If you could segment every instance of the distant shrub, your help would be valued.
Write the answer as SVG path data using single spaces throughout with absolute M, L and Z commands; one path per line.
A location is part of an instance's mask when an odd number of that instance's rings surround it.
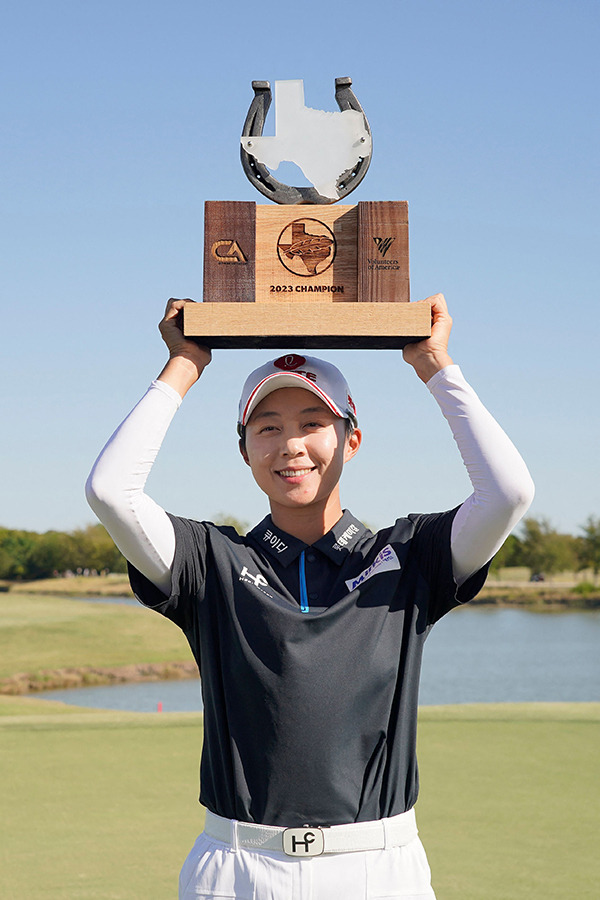
M 598 587 L 589 581 L 584 581 L 579 583 L 573 588 L 573 592 L 579 595 L 584 596 L 588 596 L 598 592 Z

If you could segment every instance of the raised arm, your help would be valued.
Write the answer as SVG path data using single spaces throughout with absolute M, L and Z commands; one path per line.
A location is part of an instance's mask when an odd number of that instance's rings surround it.
M 532 479 L 522 458 L 502 429 L 484 406 L 448 354 L 448 343 L 452 322 L 443 296 L 439 294 L 429 298 L 432 305 L 432 338 L 407 346 L 402 353 L 431 391 L 449 424 L 471 481 L 473 492 L 460 507 L 453 522 L 451 544 L 454 575 L 458 584 L 463 583 L 494 555 L 531 504 L 534 491 Z
M 164 593 L 168 595 L 170 586 L 170 567 L 174 556 L 175 542 L 172 524 L 165 511 L 145 493 L 146 481 L 172 419 L 186 393 L 198 379 L 211 358 L 209 350 L 185 339 L 181 330 L 181 311 L 187 300 L 170 299 L 159 328 L 169 351 L 169 359 L 162 371 L 136 406 L 111 437 L 96 461 L 86 483 L 86 495 L 90 505 L 125 557 Z

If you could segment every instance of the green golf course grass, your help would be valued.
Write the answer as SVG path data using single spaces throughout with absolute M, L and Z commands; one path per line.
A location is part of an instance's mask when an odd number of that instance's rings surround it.
M 141 714 L 82 710 L 29 697 L 0 697 L 0 787 L 3 805 L 0 823 L 0 896 L 5 900 L 164 900 L 176 897 L 179 867 L 202 826 L 202 812 L 197 802 L 201 717 L 197 714 Z M 566 900 L 597 897 L 600 878 L 598 784 L 598 751 L 600 736 L 600 703 L 475 705 L 422 708 L 420 717 L 419 750 L 422 787 L 417 809 L 420 832 L 430 860 L 438 900 Z
M 18 673 L 27 672 L 43 685 L 47 679 L 43 673 L 57 669 L 110 669 L 119 666 L 193 661 L 187 641 L 179 629 L 160 615 L 139 605 L 119 605 L 108 603 L 92 603 L 69 597 L 0 593 L 0 682 Z M 66 678 L 64 686 L 72 686 Z M 95 676 L 95 682 L 102 680 Z
M 40 699 L 40 695 L 0 696 L 0 899 L 5 900 L 167 900 L 177 897 L 178 871 L 204 821 L 197 799 L 202 719 L 197 713 L 143 714 L 83 709 Z M 600 855 L 596 846 L 600 825 L 599 785 L 600 703 L 472 705 L 422 708 L 420 716 L 419 753 L 422 786 L 417 811 L 420 832 L 430 860 L 438 900 L 579 900 L 599 897 Z M 169 622 L 144 608 L 8 592 L 0 595 L 0 681 L 26 671 L 44 684 L 48 670 L 109 670 L 113 667 L 191 660 L 185 637 Z

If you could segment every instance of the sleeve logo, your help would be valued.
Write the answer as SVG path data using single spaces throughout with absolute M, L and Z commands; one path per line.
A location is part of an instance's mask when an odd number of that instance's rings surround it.
M 393 570 L 400 570 L 401 566 L 400 562 L 393 548 L 388 543 L 379 553 L 372 564 L 355 578 L 345 582 L 350 592 L 357 588 L 374 575 Z

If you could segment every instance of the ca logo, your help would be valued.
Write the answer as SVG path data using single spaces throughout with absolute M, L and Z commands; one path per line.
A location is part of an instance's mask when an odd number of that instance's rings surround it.
M 211 248 L 211 254 L 215 260 L 221 263 L 246 263 L 247 260 L 236 240 L 220 240 L 214 242 Z

